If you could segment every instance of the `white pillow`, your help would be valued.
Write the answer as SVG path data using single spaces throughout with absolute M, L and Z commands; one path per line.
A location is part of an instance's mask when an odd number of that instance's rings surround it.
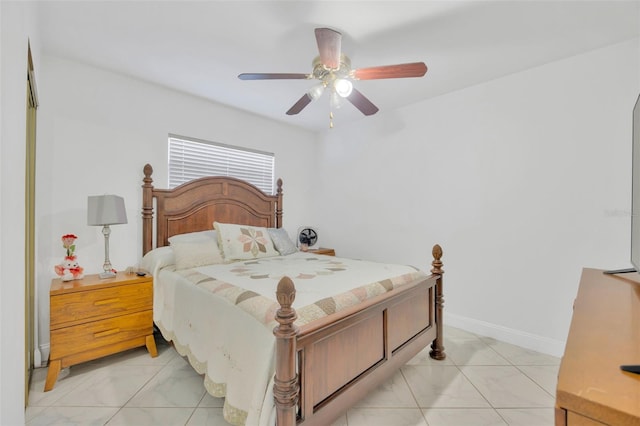
M 217 241 L 217 232 L 214 230 L 206 230 L 204 231 L 200 231 L 188 233 L 181 234 L 177 234 L 173 236 L 168 239 L 169 243 L 172 244 L 175 242 L 187 242 L 200 241 L 204 239 L 213 239 Z
M 176 270 L 188 269 L 208 265 L 225 263 L 221 254 L 216 240 L 210 238 L 206 238 L 199 241 L 172 242 L 171 245 L 175 258 Z
M 275 249 L 269 233 L 266 228 L 243 225 L 231 224 L 226 224 L 214 222 L 214 226 L 218 234 L 218 240 L 221 251 L 225 260 L 242 260 L 278 256 L 279 254 Z
M 140 264 L 140 268 L 146 272 L 150 273 L 153 275 L 157 275 L 158 270 L 166 266 L 175 264 L 175 259 L 173 251 L 170 246 L 156 248 L 148 252 L 144 255 Z

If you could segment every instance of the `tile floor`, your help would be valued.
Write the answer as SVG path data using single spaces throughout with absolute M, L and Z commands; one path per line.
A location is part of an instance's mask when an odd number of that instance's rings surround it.
M 352 408 L 336 422 L 334 426 L 479 426 L 500 425 L 553 426 L 554 399 L 559 359 L 450 327 L 445 327 L 445 348 L 448 358 L 443 361 L 432 361 L 427 350 L 420 353 L 386 383 Z M 43 393 L 46 369 L 37 369 L 33 377 L 26 417 L 29 425 L 226 425 L 222 416 L 222 399 L 210 397 L 204 389 L 202 379 L 174 349 L 157 337 L 159 357 L 150 359 L 144 347 L 72 367 L 67 377 L 59 379 L 52 391 Z

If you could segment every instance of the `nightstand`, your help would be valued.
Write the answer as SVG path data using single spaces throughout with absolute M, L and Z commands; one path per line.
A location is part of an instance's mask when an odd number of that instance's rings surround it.
M 64 282 L 57 278 L 52 281 L 50 293 L 50 359 L 44 392 L 52 389 L 62 368 L 98 358 L 136 347 L 145 346 L 152 357 L 158 356 L 153 333 L 153 278 L 149 275 L 141 277 L 136 275 L 120 272 L 113 278 L 101 279 L 97 275 L 87 275 L 84 279 Z
M 318 254 L 322 255 L 335 256 L 335 250 L 330 248 L 319 248 L 315 249 L 308 249 L 308 253 Z

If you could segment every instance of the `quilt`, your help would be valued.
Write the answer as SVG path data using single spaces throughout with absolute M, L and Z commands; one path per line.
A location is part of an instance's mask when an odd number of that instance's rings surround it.
M 298 315 L 296 325 L 301 326 L 423 277 L 424 273 L 411 266 L 388 264 L 318 255 L 300 252 L 289 255 L 240 261 L 228 264 L 211 265 L 176 271 L 174 265 L 155 269 L 154 290 L 154 321 L 166 339 L 173 341 L 178 352 L 188 358 L 194 369 L 204 376 L 205 389 L 215 397 L 225 397 L 224 416 L 229 423 L 236 425 L 273 425 L 273 401 L 271 380 L 274 373 L 275 341 L 272 331 L 277 324 L 273 318 L 279 306 L 275 298 L 277 284 L 283 276 L 291 277 L 296 287 L 296 298 L 293 305 Z

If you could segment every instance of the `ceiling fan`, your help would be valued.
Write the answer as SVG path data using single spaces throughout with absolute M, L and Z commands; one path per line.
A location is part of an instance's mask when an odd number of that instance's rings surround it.
M 352 69 L 350 58 L 341 52 L 341 33 L 328 28 L 316 28 L 315 33 L 319 54 L 313 61 L 313 69 L 310 74 L 296 73 L 243 73 L 237 76 L 242 80 L 302 79 L 317 79 L 319 83 L 306 92 L 285 114 L 294 115 L 299 113 L 310 103 L 321 96 L 325 89 L 330 89 L 332 98 L 330 102 L 334 104 L 340 101 L 338 97 L 345 98 L 366 116 L 375 114 L 379 109 L 367 98 L 353 86 L 352 80 L 368 80 L 394 78 L 423 77 L 427 71 L 427 67 L 424 62 L 418 62 L 356 69 Z M 333 127 L 333 115 L 330 111 L 330 127 Z

